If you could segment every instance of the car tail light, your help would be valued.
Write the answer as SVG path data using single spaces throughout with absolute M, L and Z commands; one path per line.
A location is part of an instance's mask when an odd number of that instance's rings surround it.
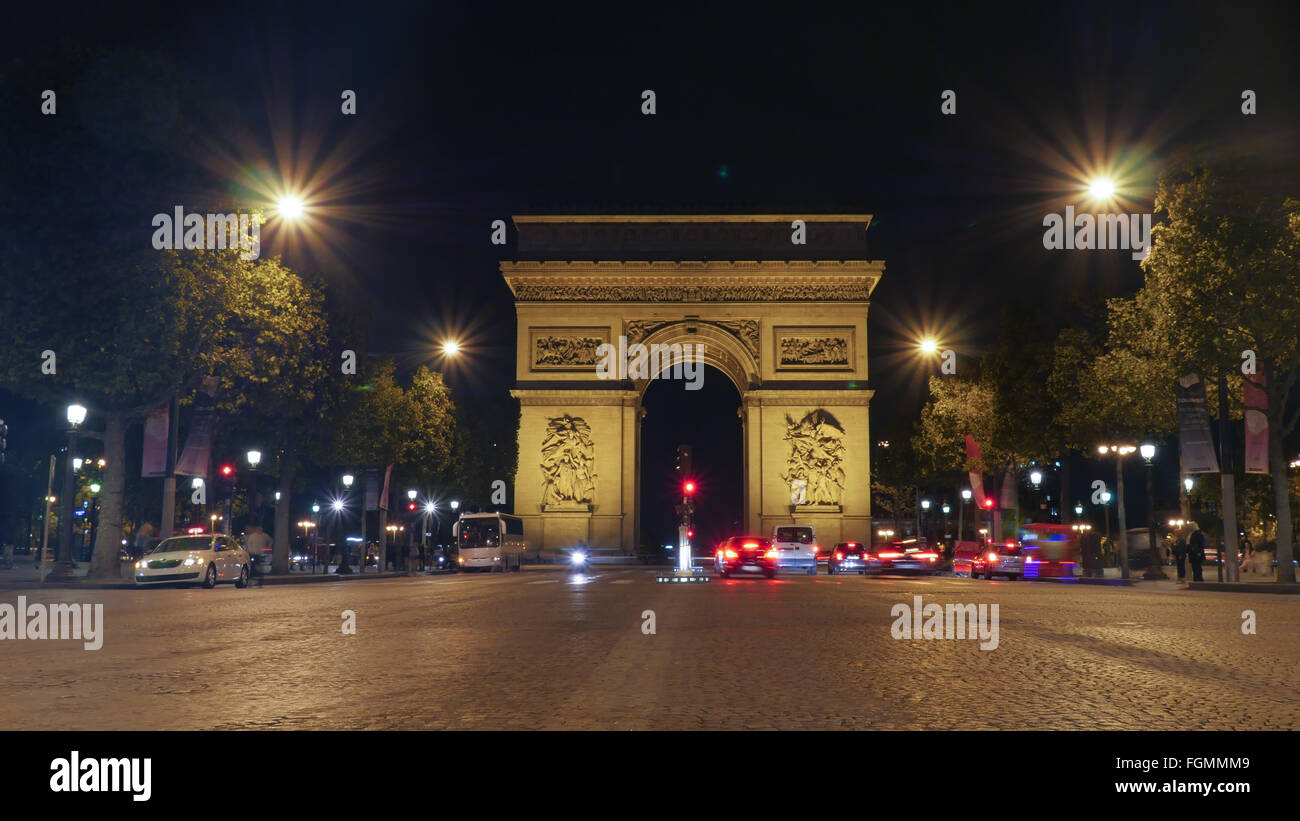
M 865 561 L 869 561 L 874 560 L 874 557 L 868 552 L 863 551 L 862 558 Z
M 835 555 L 835 559 L 838 561 L 842 561 L 844 558 L 844 554 L 839 552 L 838 551 Z
M 895 552 L 883 552 L 879 554 L 879 558 L 899 558 L 903 556 L 903 553 Z
M 773 548 L 768 550 L 765 554 L 765 558 L 772 559 L 774 560 L 778 558 L 778 552 L 776 548 Z
M 929 552 L 922 552 L 915 554 L 917 558 L 924 558 L 929 559 L 933 561 L 937 558 L 937 553 Z
M 987 558 L 989 562 L 996 562 L 998 557 L 997 553 L 991 551 L 987 554 Z
M 726 549 L 724 553 L 726 559 L 733 559 L 737 558 L 737 552 L 731 549 Z
M 743 544 L 743 548 L 750 549 L 756 549 L 760 546 L 755 542 L 747 542 Z

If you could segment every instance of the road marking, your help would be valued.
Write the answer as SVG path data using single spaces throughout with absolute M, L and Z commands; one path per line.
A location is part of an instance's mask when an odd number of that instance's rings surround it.
M 630 584 L 634 582 L 634 580 L 628 579 L 618 579 L 620 580 L 615 580 L 610 583 L 612 584 Z
M 548 579 L 544 580 L 532 581 L 526 583 L 530 585 L 544 584 L 557 583 L 561 580 L 553 579 Z

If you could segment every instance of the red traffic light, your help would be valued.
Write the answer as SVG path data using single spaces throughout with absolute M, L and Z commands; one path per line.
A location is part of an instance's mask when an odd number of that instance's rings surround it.
M 683 485 L 683 492 L 687 494 L 694 494 L 696 487 L 694 481 L 686 481 Z
M 411 502 L 409 503 L 408 504 L 408 511 L 414 511 L 418 508 L 415 502 Z
M 686 534 L 688 538 L 693 538 L 694 534 L 694 530 L 688 530 Z
M 220 469 L 221 475 L 224 477 L 229 477 L 233 475 L 234 471 L 233 465 L 228 464 L 224 464 Z
M 986 498 L 984 504 L 987 509 L 992 509 L 994 505 L 994 501 L 990 498 Z

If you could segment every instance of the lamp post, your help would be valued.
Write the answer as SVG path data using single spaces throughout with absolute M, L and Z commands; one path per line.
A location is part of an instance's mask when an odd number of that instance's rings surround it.
M 1034 504 L 1037 510 L 1041 508 L 1041 503 L 1039 495 L 1040 488 L 1043 478 L 1041 471 L 1034 469 L 1030 474 L 1030 479 L 1034 492 Z M 1037 516 L 1035 512 L 1035 520 L 1037 520 Z
M 257 498 L 257 483 L 255 475 L 262 458 L 262 451 L 255 449 L 251 449 L 246 452 L 246 459 L 250 467 L 249 476 L 249 483 L 248 514 L 249 524 L 255 523 L 261 526 L 260 507 Z
M 87 411 L 85 407 L 79 404 L 72 404 L 66 407 L 66 416 L 69 426 L 67 433 L 67 462 L 64 475 L 60 521 L 60 533 L 57 548 L 58 556 L 52 577 L 63 581 L 74 580 L 76 576 L 71 554 L 73 530 L 74 475 L 77 469 L 75 462 L 81 462 L 74 455 L 76 451 L 79 425 L 84 422 Z
M 1142 578 L 1150 580 L 1167 580 L 1157 553 L 1157 545 L 1155 533 L 1157 525 L 1154 510 L 1153 483 L 1153 461 L 1156 451 L 1156 445 L 1148 443 L 1143 443 L 1138 450 L 1145 462 L 1146 470 L 1146 483 L 1148 522 L 1148 540 L 1149 554 L 1148 567 Z
M 1127 579 L 1130 575 L 1128 563 L 1128 548 L 1122 463 L 1125 456 L 1137 450 L 1136 446 L 1125 444 L 1099 445 L 1098 450 L 1100 454 L 1114 453 L 1116 457 L 1117 483 L 1117 510 L 1119 535 L 1119 556 L 1121 577 Z
M 959 522 L 957 536 L 958 541 L 964 540 L 964 510 L 967 502 L 971 500 L 973 494 L 970 488 L 963 488 L 961 491 L 962 502 L 958 505 L 959 517 Z
M 928 544 L 929 525 L 928 512 L 932 502 L 928 499 L 922 499 L 920 504 L 923 513 L 921 526 L 918 529 L 918 540 L 923 540 Z

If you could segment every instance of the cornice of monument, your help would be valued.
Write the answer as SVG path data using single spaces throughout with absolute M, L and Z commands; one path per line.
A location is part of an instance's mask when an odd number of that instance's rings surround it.
M 793 301 L 866 302 L 885 271 L 883 260 L 828 260 L 784 261 L 745 260 L 739 261 L 503 261 L 499 267 L 517 302 L 571 301 L 618 302 L 728 301 L 734 302 Z

